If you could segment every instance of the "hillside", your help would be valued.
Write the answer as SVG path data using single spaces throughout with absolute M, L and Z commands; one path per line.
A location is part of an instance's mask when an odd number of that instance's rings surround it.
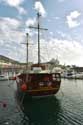
M 0 56 L 0 62 L 10 63 L 9 62 L 14 64 L 18 64 L 21 63 L 17 61 L 8 57 L 1 55 Z

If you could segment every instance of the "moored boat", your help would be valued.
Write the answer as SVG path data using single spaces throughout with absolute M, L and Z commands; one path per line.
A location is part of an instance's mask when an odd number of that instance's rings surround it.
M 61 76 L 62 78 L 73 79 L 83 79 L 83 72 L 71 72 L 68 71 L 64 72 Z
M 33 97 L 37 97 L 41 96 L 42 97 L 51 96 L 57 93 L 60 88 L 61 80 L 61 78 L 60 73 L 54 70 L 50 70 L 46 69 L 47 68 L 43 65 L 42 64 L 40 61 L 40 35 L 39 31 L 42 29 L 43 30 L 47 30 L 47 29 L 41 28 L 39 24 L 39 19 L 40 15 L 38 12 L 37 16 L 38 20 L 38 27 L 29 27 L 32 28 L 38 29 L 38 62 L 37 64 L 33 64 L 30 68 L 29 70 L 28 65 L 28 39 L 26 44 L 27 46 L 27 63 L 26 70 L 19 74 L 19 76 L 18 74 L 16 78 L 17 88 L 17 92 L 21 94 L 24 93 L 29 96 Z M 27 35 L 28 37 L 28 34 Z
M 0 75 L 0 81 L 8 80 L 8 77 L 4 75 Z
M 32 70 L 27 73 L 26 72 L 24 73 L 19 74 L 16 79 L 18 91 L 21 92 L 26 93 L 30 96 L 44 96 L 53 95 L 57 93 L 60 87 L 61 80 L 60 75 L 60 73 L 53 73 L 49 71 L 45 70 L 42 70 L 42 69 L 38 71 L 38 68 L 37 70 L 37 71 Z M 39 68 L 41 67 L 37 67 Z

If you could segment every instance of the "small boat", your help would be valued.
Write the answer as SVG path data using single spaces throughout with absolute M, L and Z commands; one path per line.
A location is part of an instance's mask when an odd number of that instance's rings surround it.
M 8 80 L 8 77 L 4 75 L 0 75 L 0 81 L 3 81 Z
M 31 65 L 31 67 L 28 67 L 28 39 L 26 44 L 27 46 L 27 63 L 26 70 L 16 76 L 17 90 L 17 92 L 21 94 L 24 93 L 28 96 L 33 97 L 42 97 L 51 96 L 55 94 L 59 91 L 61 82 L 61 76 L 59 72 L 52 70 L 46 69 L 45 65 L 43 65 L 40 61 L 40 33 L 39 33 L 41 29 L 46 30 L 46 29 L 41 28 L 39 24 L 39 19 L 40 15 L 41 14 L 37 13 L 38 23 L 38 27 L 29 27 L 32 28 L 38 29 L 38 63 L 36 64 Z M 26 34 L 27 36 L 29 35 L 27 34 Z
M 61 77 L 63 78 L 72 79 L 83 79 L 83 72 L 75 72 L 73 71 L 69 72 L 71 71 L 67 71 L 63 73 Z

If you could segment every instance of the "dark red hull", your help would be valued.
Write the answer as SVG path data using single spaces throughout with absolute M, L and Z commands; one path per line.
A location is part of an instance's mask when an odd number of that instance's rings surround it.
M 21 75 L 17 76 L 16 80 L 17 84 L 17 91 L 20 92 L 25 93 L 30 96 L 32 97 L 33 96 L 38 96 L 36 97 L 41 96 L 48 96 L 56 94 L 59 90 L 60 89 L 60 85 L 61 81 L 60 74 L 58 73 L 54 73 L 50 74 L 46 73 L 44 74 L 19 74 Z
M 34 92 L 28 92 L 28 95 L 33 96 L 47 96 L 50 95 L 48 96 L 56 94 L 58 91 L 59 90 L 46 90 L 48 91 L 44 91 Z

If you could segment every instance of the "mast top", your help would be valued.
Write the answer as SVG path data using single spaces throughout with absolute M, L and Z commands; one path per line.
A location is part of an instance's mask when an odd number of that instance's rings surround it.
M 37 29 L 38 33 L 38 64 L 39 66 L 41 61 L 40 58 L 40 30 L 49 30 L 41 27 L 40 28 L 40 24 L 39 19 L 41 15 L 38 11 L 37 16 L 38 22 L 37 27 L 31 26 L 28 27 L 30 28 Z

